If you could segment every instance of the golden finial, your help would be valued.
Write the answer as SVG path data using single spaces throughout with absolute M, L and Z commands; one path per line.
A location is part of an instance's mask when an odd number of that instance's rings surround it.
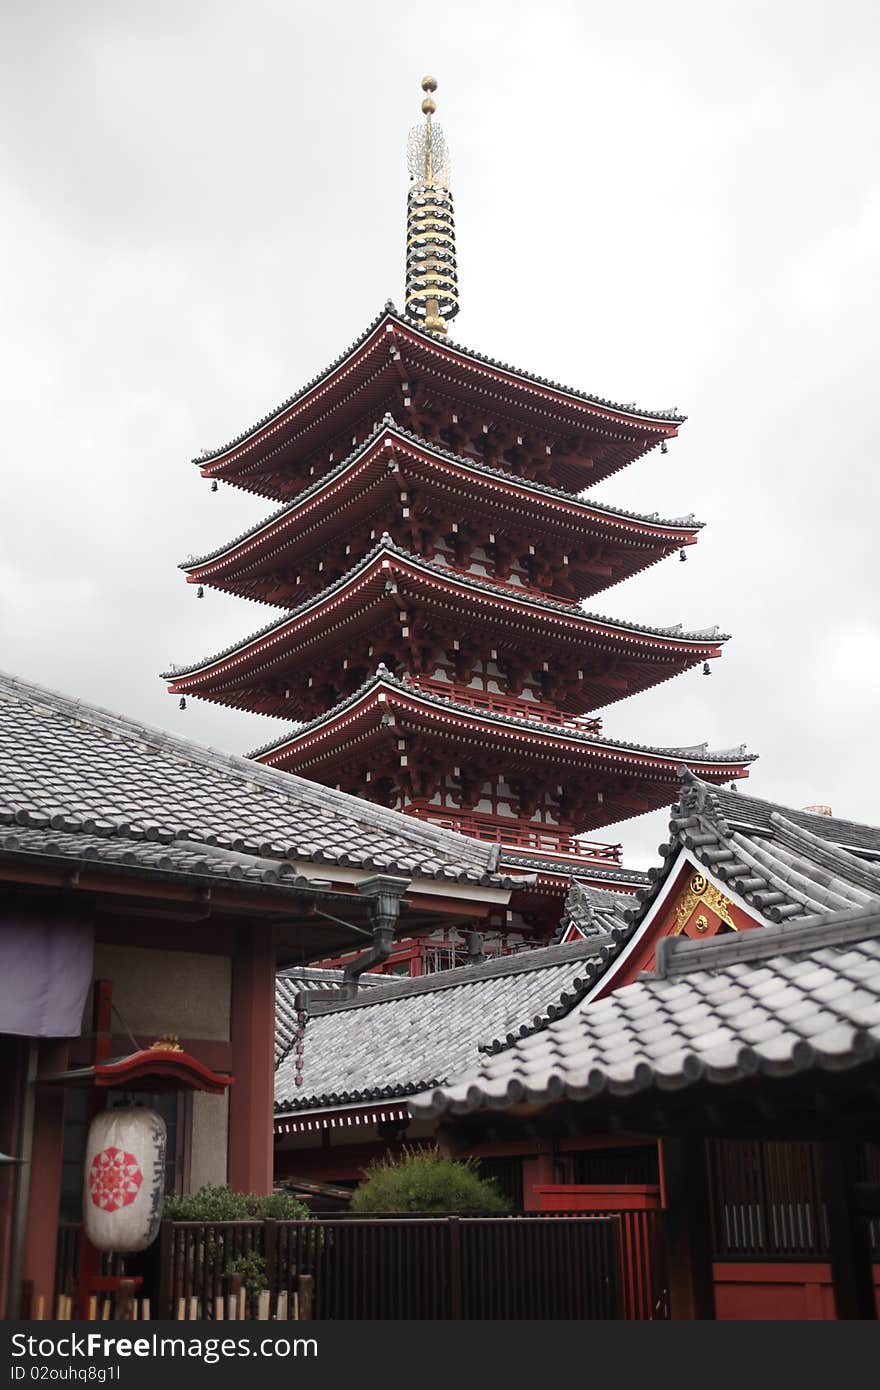
M 432 95 L 437 89 L 437 79 L 426 75 L 420 84 L 425 95 L 421 105 L 426 124 L 412 128 L 408 144 L 408 162 L 412 184 L 408 202 L 406 311 L 422 320 L 426 328 L 437 333 L 446 334 L 447 320 L 458 312 L 452 197 L 449 191 L 449 160 L 442 129 L 431 121 L 437 107 Z
M 427 116 L 429 120 L 436 110 L 436 103 L 430 95 L 426 95 L 421 104 L 422 112 Z M 429 94 L 437 90 L 437 80 L 431 76 L 427 76 L 422 79 L 421 85 L 422 90 Z

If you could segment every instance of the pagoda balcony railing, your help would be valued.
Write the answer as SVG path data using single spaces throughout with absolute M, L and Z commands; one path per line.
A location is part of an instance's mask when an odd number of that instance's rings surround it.
M 622 860 L 622 845 L 582 840 L 566 832 L 549 827 L 545 830 L 511 821 L 508 825 L 497 818 L 478 813 L 444 813 L 441 807 L 409 803 L 402 808 L 406 814 L 481 841 L 500 844 L 510 849 L 544 855 L 550 858 L 566 858 L 581 864 L 588 863 L 603 865 L 620 864 Z
M 410 684 L 427 692 L 438 695 L 475 709 L 573 730 L 579 733 L 598 737 L 601 733 L 602 723 L 601 719 L 588 716 L 571 715 L 551 705 L 502 695 L 451 682 L 420 676 L 409 676 Z

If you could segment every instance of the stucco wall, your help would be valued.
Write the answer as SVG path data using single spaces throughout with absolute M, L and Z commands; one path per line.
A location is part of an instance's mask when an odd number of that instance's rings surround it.
M 99 943 L 95 950 L 95 977 L 113 981 L 112 1001 L 118 1013 L 113 1022 L 113 1032 L 130 1031 L 142 1046 L 149 1046 L 161 1033 L 172 1032 L 183 1038 L 195 1040 L 230 1041 L 231 965 L 228 956 Z M 229 1098 L 195 1091 L 192 1100 L 192 1121 L 189 1189 L 194 1190 L 207 1183 L 224 1184 L 227 1176 Z
M 229 1100 L 228 1093 L 220 1096 L 197 1092 L 193 1096 L 191 1156 L 190 1190 L 194 1191 L 206 1184 L 225 1184 L 227 1179 L 228 1123 Z
M 122 1022 L 142 1045 L 148 1045 L 164 1032 L 173 1032 L 185 1038 L 228 1041 L 230 1036 L 231 962 L 225 956 L 179 951 L 157 950 L 100 943 L 95 948 L 95 978 L 110 979 L 113 984 L 113 1003 L 118 1011 L 113 1027 L 114 1032 L 122 1031 Z M 91 1016 L 87 1006 L 85 1017 Z

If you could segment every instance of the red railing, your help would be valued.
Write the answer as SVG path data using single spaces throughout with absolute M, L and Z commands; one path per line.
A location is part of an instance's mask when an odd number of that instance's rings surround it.
M 451 682 L 420 676 L 409 676 L 410 685 L 475 709 L 554 726 L 593 736 L 600 736 L 602 720 L 594 717 L 572 715 L 546 703 L 510 697 Z
M 569 858 L 579 863 L 620 864 L 622 857 L 622 845 L 580 840 L 568 833 L 551 829 L 542 830 L 515 822 L 505 824 L 494 818 L 477 814 L 445 814 L 439 808 L 415 804 L 408 804 L 402 808 L 406 814 L 429 822 L 441 828 L 449 829 L 481 841 L 500 844 L 510 848 L 545 855 L 549 858 Z

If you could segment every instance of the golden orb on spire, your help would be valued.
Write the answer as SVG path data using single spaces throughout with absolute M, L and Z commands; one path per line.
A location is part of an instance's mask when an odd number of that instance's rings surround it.
M 436 111 L 436 104 L 431 95 L 427 95 L 423 100 L 421 104 L 421 109 L 424 114 L 429 117 Z M 437 80 L 431 76 L 426 76 L 422 79 L 421 86 L 424 92 L 431 93 L 437 90 Z

